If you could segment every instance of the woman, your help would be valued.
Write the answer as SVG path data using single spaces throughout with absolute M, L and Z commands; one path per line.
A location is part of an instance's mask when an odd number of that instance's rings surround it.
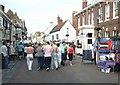
M 27 62 L 28 70 L 31 71 L 32 69 L 33 59 L 34 47 L 33 49 L 32 44 L 29 44 L 29 48 L 28 46 L 26 52 L 27 50 Z
M 38 65 L 38 70 L 37 68 L 38 71 L 43 68 L 44 61 L 44 57 L 43 48 L 41 44 L 39 42 L 38 46 L 35 51 L 36 52 L 35 57 L 37 57 Z
M 10 58 L 9 56 L 10 60 L 16 61 L 15 60 L 15 47 L 14 49 L 12 42 L 10 45 L 9 54 Z
M 68 49 L 68 54 L 70 65 L 71 66 L 72 66 L 72 62 L 74 53 L 74 50 L 71 44 L 70 47 Z

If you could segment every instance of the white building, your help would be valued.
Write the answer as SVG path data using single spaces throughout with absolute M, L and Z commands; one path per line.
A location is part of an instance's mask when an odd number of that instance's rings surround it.
M 95 39 L 94 32 L 94 28 L 96 28 L 92 25 L 82 25 L 84 26 L 80 26 L 79 29 L 79 36 L 76 37 L 76 43 L 78 43 L 82 46 L 79 46 L 82 48 L 79 48 L 80 52 L 79 50 L 80 54 L 83 54 L 83 50 L 92 50 L 92 55 L 93 53 L 93 46 Z
M 10 19 L 4 11 L 4 6 L 2 5 L 0 5 L 0 47 L 2 43 L 2 41 L 10 41 L 10 36 L 11 24 L 11 20 Z
M 58 24 L 51 30 L 50 35 L 50 39 L 51 41 L 55 41 L 58 42 L 56 41 L 61 42 L 63 41 L 68 42 L 74 42 L 76 38 L 76 32 L 75 28 L 74 28 L 69 20 L 67 20 L 63 22 L 62 19 L 61 20 L 59 16 L 57 18 L 58 20 Z
M 51 37 L 50 33 L 55 26 L 56 24 L 55 23 L 51 23 L 51 24 L 44 32 L 44 36 L 42 36 L 43 39 L 44 37 L 46 41 L 51 41 Z

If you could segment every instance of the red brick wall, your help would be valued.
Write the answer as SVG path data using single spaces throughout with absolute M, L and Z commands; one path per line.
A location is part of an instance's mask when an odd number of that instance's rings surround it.
M 105 6 L 106 2 L 102 3 L 101 2 L 101 6 L 103 9 L 103 22 L 99 23 L 100 25 L 104 27 L 104 29 L 102 31 L 103 37 L 105 37 L 104 34 L 106 30 L 107 27 L 109 32 L 110 30 L 110 36 L 111 38 L 113 34 L 112 33 L 112 32 L 115 26 L 120 34 L 120 2 L 119 0 L 119 4 L 118 7 L 119 5 L 118 9 L 119 8 L 118 12 L 119 14 L 119 18 L 115 19 L 113 19 L 113 2 L 109 2 L 110 6 L 110 20 L 109 21 L 105 21 Z M 94 26 L 98 26 L 97 22 L 98 12 L 98 11 L 100 4 L 98 4 L 93 7 L 94 17 Z M 78 21 L 76 17 L 74 15 L 73 20 L 73 24 L 76 29 L 78 26 Z M 80 13 L 80 24 L 82 27 L 82 13 Z M 95 30 L 95 36 L 97 36 L 97 32 Z M 86 12 L 87 11 L 82 12 L 85 13 L 86 16 Z M 88 23 L 85 21 L 87 26 Z M 86 19 L 84 20 L 88 20 L 87 19 L 85 16 Z M 88 9 L 90 10 L 93 8 Z
M 76 31 L 76 35 L 78 35 L 78 16 L 74 15 L 76 13 L 73 13 L 72 16 L 72 21 L 73 27 L 74 27 Z

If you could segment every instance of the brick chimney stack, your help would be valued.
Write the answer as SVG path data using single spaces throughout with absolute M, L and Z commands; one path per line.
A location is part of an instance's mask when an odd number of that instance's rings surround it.
M 87 0 L 82 0 L 82 8 L 83 10 L 86 6 L 87 8 Z
M 0 11 L 1 9 L 4 13 L 5 8 L 6 7 L 0 4 Z
M 58 24 L 61 24 L 63 22 L 62 18 L 61 20 L 58 14 L 57 20 Z

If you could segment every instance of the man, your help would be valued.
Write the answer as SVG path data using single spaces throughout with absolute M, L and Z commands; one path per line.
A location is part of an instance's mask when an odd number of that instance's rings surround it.
M 67 58 L 66 54 L 65 56 L 67 49 L 66 47 L 65 44 L 66 46 L 65 42 L 62 42 L 62 45 L 60 47 L 62 51 L 62 56 L 61 65 L 63 65 L 64 66 L 66 62 Z M 66 52 L 65 50 L 66 48 Z
M 3 45 L 1 47 L 2 61 L 2 69 L 8 69 L 8 62 L 9 64 L 8 60 L 9 62 L 8 58 L 9 60 L 8 50 L 6 44 L 6 42 L 3 42 Z
M 23 54 L 24 50 L 23 52 L 24 46 L 22 44 L 22 42 L 21 42 L 17 45 L 16 49 L 18 53 L 18 59 L 20 59 L 20 61 L 23 57 Z
M 57 54 L 58 52 L 58 48 L 55 42 L 52 42 L 52 49 L 53 47 L 52 57 L 51 68 L 54 69 L 54 65 L 56 70 L 58 69 L 58 58 Z
M 53 55 L 51 55 L 53 51 L 52 47 L 51 47 L 49 42 L 46 42 L 46 44 L 43 48 L 45 60 L 46 71 L 48 71 L 50 69 L 51 63 L 51 56 Z

